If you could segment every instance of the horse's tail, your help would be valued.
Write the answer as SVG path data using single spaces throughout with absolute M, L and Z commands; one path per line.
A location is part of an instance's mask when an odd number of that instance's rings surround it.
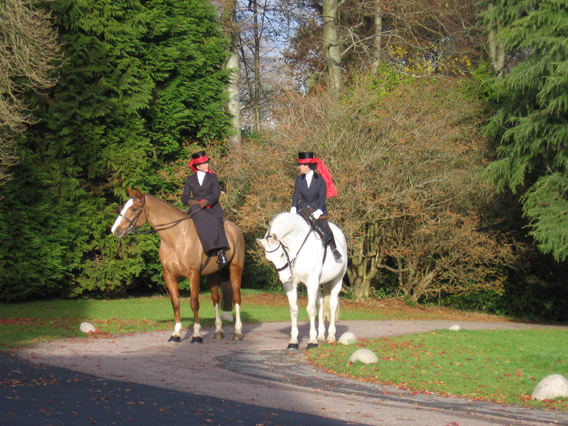
M 324 321 L 330 321 L 331 317 L 331 309 L 330 305 L 331 295 L 331 286 L 327 285 L 323 285 L 323 317 Z M 337 304 L 335 320 L 338 321 L 340 316 L 340 306 L 341 305 Z
M 230 279 L 230 275 L 227 268 L 222 268 L 219 272 L 219 276 L 221 291 L 221 310 L 226 311 L 231 311 L 233 304 L 233 294 L 232 287 Z

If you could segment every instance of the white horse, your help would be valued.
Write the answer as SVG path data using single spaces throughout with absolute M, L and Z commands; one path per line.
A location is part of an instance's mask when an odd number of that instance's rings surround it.
M 297 293 L 297 287 L 299 283 L 304 283 L 307 288 L 308 299 L 307 308 L 310 325 L 310 333 L 308 345 L 308 349 L 318 346 L 318 341 L 325 341 L 325 319 L 329 320 L 328 334 L 327 339 L 328 343 L 334 343 L 336 330 L 335 326 L 336 316 L 339 306 L 339 295 L 342 285 L 342 280 L 347 268 L 347 244 L 343 232 L 335 225 L 330 223 L 337 247 L 342 256 L 340 260 L 335 259 L 329 248 L 324 248 L 320 236 L 300 215 L 286 212 L 274 216 L 264 237 L 256 241 L 264 247 L 266 258 L 275 265 L 289 301 L 291 320 L 291 337 L 289 342 L 288 349 L 298 349 L 298 335 L 297 318 L 298 314 Z M 318 329 L 316 334 L 315 320 L 316 312 L 318 313 Z

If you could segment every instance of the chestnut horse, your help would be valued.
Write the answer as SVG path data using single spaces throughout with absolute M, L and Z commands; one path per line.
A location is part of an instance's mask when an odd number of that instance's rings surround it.
M 226 252 L 228 262 L 223 265 L 218 265 L 216 256 L 211 258 L 204 253 L 193 221 L 189 215 L 168 203 L 148 194 L 143 194 L 138 190 L 134 191 L 128 188 L 130 198 L 125 204 L 110 231 L 117 237 L 121 238 L 148 222 L 160 238 L 159 258 L 163 268 L 163 276 L 170 295 L 172 307 L 174 312 L 175 328 L 169 340 L 177 342 L 181 340 L 181 326 L 180 303 L 178 279 L 186 276 L 190 285 L 190 303 L 194 318 L 194 329 L 192 341 L 202 343 L 201 328 L 198 315 L 200 279 L 200 275 L 209 275 L 209 283 L 211 287 L 211 296 L 215 309 L 215 331 L 214 338 L 223 338 L 219 301 L 219 285 L 215 275 L 224 268 L 229 271 L 231 289 L 223 290 L 223 301 L 230 295 L 235 305 L 235 327 L 233 340 L 242 340 L 242 324 L 240 316 L 241 297 L 240 292 L 245 253 L 242 233 L 236 225 L 228 221 L 223 222 L 230 248 Z M 232 306 L 230 300 L 228 306 L 223 306 L 223 310 L 230 310 Z

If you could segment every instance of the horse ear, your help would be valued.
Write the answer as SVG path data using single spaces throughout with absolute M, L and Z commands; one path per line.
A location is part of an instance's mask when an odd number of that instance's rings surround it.
M 144 196 L 141 192 L 139 188 L 135 191 L 128 189 L 129 193 L 131 198 L 135 200 L 142 201 L 144 200 Z
M 262 246 L 266 248 L 266 239 L 262 238 L 263 239 L 259 238 L 256 239 L 257 243 L 258 243 Z
M 127 187 L 127 190 L 129 194 L 130 198 L 134 198 L 134 192 L 131 188 Z

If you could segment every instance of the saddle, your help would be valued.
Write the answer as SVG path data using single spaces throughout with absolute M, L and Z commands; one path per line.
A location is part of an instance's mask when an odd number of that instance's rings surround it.
M 321 223 L 312 216 L 313 210 L 311 207 L 303 207 L 299 212 L 299 214 L 307 223 L 310 227 L 312 229 L 319 235 L 325 248 L 328 245 L 332 238 L 332 237 L 323 227 Z M 322 218 L 327 219 L 327 216 L 319 216 Z

